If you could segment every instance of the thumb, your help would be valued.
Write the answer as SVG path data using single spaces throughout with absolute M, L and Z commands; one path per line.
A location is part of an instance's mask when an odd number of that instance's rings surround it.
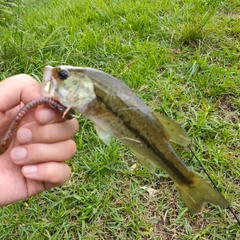
M 13 108 L 21 103 L 21 102 L 26 103 L 37 97 L 41 96 L 41 88 L 39 84 L 35 79 L 30 76 L 26 74 L 20 74 L 8 78 L 0 82 L 0 112 L 5 112 Z

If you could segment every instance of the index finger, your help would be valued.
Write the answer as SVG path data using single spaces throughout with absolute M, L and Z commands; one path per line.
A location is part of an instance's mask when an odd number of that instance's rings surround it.
M 9 110 L 13 108 L 18 105 L 22 102 L 25 104 L 37 97 L 41 96 L 41 89 L 40 85 L 35 79 L 30 76 L 26 74 L 18 74 L 20 75 L 15 75 L 6 79 L 1 82 L 0 83 L 0 111 L 4 112 Z

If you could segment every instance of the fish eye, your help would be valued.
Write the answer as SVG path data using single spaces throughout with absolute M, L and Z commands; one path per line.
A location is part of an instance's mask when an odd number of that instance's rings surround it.
M 61 70 L 58 72 L 58 76 L 60 80 L 66 80 L 68 77 L 68 71 L 66 70 Z

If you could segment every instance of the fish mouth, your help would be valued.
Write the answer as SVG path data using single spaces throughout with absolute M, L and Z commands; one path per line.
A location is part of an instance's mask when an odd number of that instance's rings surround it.
M 47 65 L 48 66 L 45 66 L 43 75 L 42 86 L 42 95 L 45 96 L 50 97 L 56 99 L 55 95 L 56 85 L 57 87 L 57 82 L 54 77 L 53 74 L 53 69 L 55 69 L 51 66 Z

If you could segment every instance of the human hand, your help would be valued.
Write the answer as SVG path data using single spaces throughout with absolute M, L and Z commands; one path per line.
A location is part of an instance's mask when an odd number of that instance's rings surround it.
M 73 156 L 76 150 L 76 145 L 70 138 L 75 134 L 78 129 L 76 118 L 68 121 L 63 120 L 61 116 L 53 110 L 46 106 L 42 106 L 32 110 L 23 119 L 17 132 L 8 150 L 0 156 L 0 205 L 6 205 L 24 199 L 53 187 L 60 186 L 71 176 L 71 170 L 67 165 L 62 163 Z M 20 74 L 6 79 L 0 83 L 0 140 L 19 110 L 22 106 L 35 98 L 41 96 L 41 89 L 39 83 L 29 76 L 24 74 Z

